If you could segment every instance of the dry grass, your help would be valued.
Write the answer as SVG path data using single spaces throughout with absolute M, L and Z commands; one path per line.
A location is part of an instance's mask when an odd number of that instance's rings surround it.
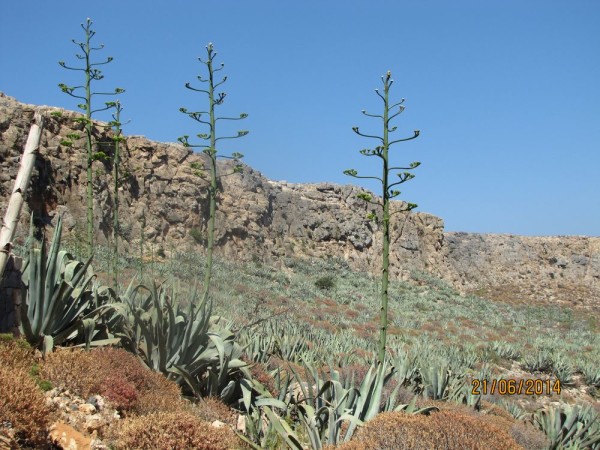
M 46 405 L 44 394 L 35 380 L 30 374 L 31 368 L 35 363 L 32 350 L 18 340 L 13 341 L 1 341 L 0 349 L 0 442 L 9 442 L 10 448 L 25 447 L 42 448 L 47 444 L 47 430 L 54 418 L 54 413 L 51 407 Z
M 200 400 L 191 410 L 202 420 L 208 422 L 212 422 L 216 420 L 220 421 L 229 425 L 234 426 L 237 424 L 237 413 L 230 408 L 220 400 L 214 397 L 207 397 Z
M 399 412 L 389 412 L 380 414 L 358 431 L 352 441 L 336 448 L 346 450 L 356 450 L 360 448 L 366 450 L 427 450 L 441 448 L 449 450 L 461 450 L 465 449 L 480 450 L 514 450 L 523 449 L 504 429 L 489 423 L 484 418 L 467 415 L 457 411 L 442 411 L 429 416 L 417 415 L 409 415 Z
M 2 334 L 0 337 L 0 362 L 2 366 L 16 368 L 28 371 L 34 363 L 35 360 L 34 351 L 25 340 L 13 338 L 12 335 Z
M 241 447 L 233 431 L 227 427 L 216 428 L 203 421 L 192 413 L 180 411 L 181 412 L 159 412 L 144 416 L 127 418 L 112 429 L 109 438 L 116 448 L 124 450 L 184 450 L 188 449 L 209 450 L 229 450 Z

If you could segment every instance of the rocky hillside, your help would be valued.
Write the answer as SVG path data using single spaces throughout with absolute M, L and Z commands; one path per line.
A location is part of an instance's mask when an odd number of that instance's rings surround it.
M 541 300 L 568 302 L 587 307 L 600 304 L 600 237 L 527 237 L 444 232 L 443 220 L 426 213 L 395 214 L 391 261 L 393 277 L 407 278 L 414 272 L 427 273 L 444 279 L 463 291 L 476 291 L 508 301 Z M 243 173 L 223 177 L 217 224 L 218 253 L 231 258 L 275 260 L 285 256 L 316 257 L 332 256 L 345 259 L 354 269 L 372 271 L 380 267 L 381 237 L 376 224 L 366 219 L 367 206 L 355 196 L 361 189 L 351 185 L 315 184 L 294 184 L 269 180 L 250 167 L 245 167 Z M 120 197 L 122 249 L 139 256 L 141 241 L 147 253 L 168 256 L 178 251 L 202 250 L 207 218 L 207 201 L 202 170 L 203 155 L 194 153 L 178 144 L 158 143 L 139 136 L 130 136 L 126 139 Z M 67 232 L 74 239 L 83 237 L 85 210 L 84 138 L 75 139 L 72 148 L 63 144 L 68 134 L 81 133 L 81 125 L 72 120 L 79 114 L 51 107 L 26 105 L 0 93 L 0 212 L 4 213 L 35 109 L 43 111 L 46 122 L 27 207 L 22 216 L 22 234 L 27 228 L 28 212 L 33 210 L 40 225 L 52 226 L 58 214 L 63 213 Z M 110 238 L 114 202 L 109 161 L 94 163 L 97 241 L 105 243 Z M 111 142 L 105 124 L 98 123 L 95 130 L 98 142 Z M 101 144 L 102 150 L 110 157 L 112 153 L 109 144 Z M 224 161 L 220 170 L 225 174 L 231 167 Z

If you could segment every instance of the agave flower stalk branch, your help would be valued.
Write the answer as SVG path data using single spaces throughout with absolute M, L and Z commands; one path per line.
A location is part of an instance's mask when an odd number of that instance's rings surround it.
M 395 131 L 398 127 L 390 127 L 390 121 L 404 111 L 404 99 L 390 106 L 389 97 L 390 86 L 394 83 L 389 70 L 386 75 L 382 77 L 383 87 L 383 94 L 376 88 L 375 93 L 383 100 L 383 115 L 371 114 L 362 109 L 364 115 L 382 120 L 383 130 L 381 136 L 362 133 L 358 127 L 352 127 L 353 131 L 359 136 L 379 140 L 383 144 L 373 149 L 364 149 L 359 152 L 365 156 L 379 156 L 382 161 L 382 177 L 370 176 L 359 176 L 355 169 L 348 169 L 343 173 L 358 179 L 374 179 L 380 181 L 382 188 L 381 203 L 373 200 L 371 195 L 367 193 L 361 193 L 357 197 L 369 203 L 379 206 L 382 213 L 381 217 L 383 236 L 381 288 L 380 295 L 380 330 L 378 346 L 378 361 L 381 367 L 385 360 L 388 322 L 389 274 L 390 228 L 390 218 L 393 214 L 390 210 L 391 200 L 399 196 L 402 192 L 390 189 L 415 177 L 409 172 L 398 173 L 399 181 L 390 183 L 389 175 L 396 170 L 411 170 L 419 166 L 419 162 L 412 163 L 407 167 L 397 167 L 389 165 L 389 151 L 392 144 L 414 139 L 420 135 L 416 129 L 411 137 L 391 141 L 389 134 Z M 406 212 L 413 209 L 418 205 L 411 203 L 406 203 L 402 211 Z M 373 219 L 377 218 L 377 214 L 371 213 L 368 217 Z M 392 111 L 397 107 L 397 111 Z
M 92 110 L 92 98 L 96 95 L 116 95 L 125 92 L 123 88 L 117 88 L 111 92 L 93 92 L 91 87 L 92 81 L 98 81 L 104 78 L 100 69 L 94 67 L 111 63 L 113 58 L 109 56 L 104 61 L 96 62 L 91 62 L 91 55 L 93 51 L 103 50 L 104 46 L 92 47 L 91 40 L 96 33 L 91 29 L 92 22 L 89 18 L 81 26 L 85 33 L 85 42 L 71 41 L 81 49 L 84 54 L 76 54 L 76 58 L 85 62 L 85 67 L 75 67 L 67 65 L 64 61 L 60 61 L 59 65 L 66 69 L 85 73 L 85 84 L 77 86 L 69 86 L 63 83 L 59 83 L 59 88 L 65 93 L 75 98 L 86 101 L 78 106 L 84 113 L 84 117 L 79 120 L 85 124 L 87 159 L 86 163 L 87 183 L 86 189 L 87 205 L 86 223 L 87 235 L 88 254 L 92 255 L 94 242 L 93 169 L 94 156 L 93 149 L 93 129 L 92 114 L 109 109 L 108 107 Z M 84 90 L 85 94 L 76 94 L 80 89 Z
M 199 147 L 209 157 L 209 165 L 210 177 L 208 189 L 209 205 L 209 214 L 207 236 L 207 242 L 203 302 L 207 301 L 209 295 L 213 261 L 215 224 L 218 193 L 218 180 L 222 175 L 218 174 L 217 163 L 218 152 L 217 147 L 217 141 L 225 139 L 234 139 L 248 135 L 248 130 L 238 131 L 237 136 L 230 136 L 216 137 L 216 123 L 220 120 L 241 120 L 247 117 L 247 113 L 241 113 L 238 118 L 224 117 L 217 117 L 215 113 L 215 106 L 222 105 L 227 94 L 223 92 L 216 92 L 216 88 L 228 80 L 224 76 L 221 81 L 215 82 L 215 73 L 223 69 L 224 64 L 214 68 L 214 60 L 217 54 L 214 50 L 213 44 L 209 43 L 206 47 L 207 53 L 207 60 L 197 58 L 200 62 L 206 65 L 208 73 L 208 79 L 198 75 L 199 82 L 207 84 L 207 89 L 194 88 L 190 83 L 186 83 L 185 87 L 190 90 L 203 93 L 208 96 L 209 106 L 208 113 L 209 117 L 208 121 L 201 119 L 202 115 L 208 112 L 190 112 L 185 108 L 180 108 L 180 111 L 198 122 L 208 126 L 210 132 L 198 134 L 198 138 L 209 141 L 208 145 L 189 144 L 188 136 L 179 137 L 179 141 L 186 147 Z M 231 156 L 237 162 L 243 155 L 237 153 Z M 241 171 L 241 165 L 236 165 L 233 173 Z
M 114 144 L 113 169 L 113 189 L 114 203 L 112 236 L 113 240 L 113 256 L 112 260 L 113 282 L 113 288 L 118 295 L 119 290 L 118 279 L 118 273 L 117 269 L 119 249 L 118 243 L 119 217 L 119 210 L 120 202 L 119 197 L 120 171 L 119 171 L 121 162 L 120 147 L 124 139 L 122 135 L 122 125 L 120 117 L 123 108 L 119 100 L 112 102 L 107 103 L 107 107 L 111 107 L 115 110 L 111 124 L 114 129 L 114 134 L 113 138 Z

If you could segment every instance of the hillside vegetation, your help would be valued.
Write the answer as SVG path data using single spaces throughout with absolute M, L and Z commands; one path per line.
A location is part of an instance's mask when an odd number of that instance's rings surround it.
M 95 394 L 103 396 L 124 418 L 108 420 L 94 435 L 113 448 L 239 448 L 251 445 L 234 434 L 221 433 L 219 443 L 203 440 L 210 422 L 219 419 L 261 448 L 317 448 L 334 443 L 343 448 L 433 448 L 424 430 L 430 427 L 444 439 L 451 435 L 459 449 L 472 440 L 490 449 L 493 441 L 501 448 L 566 448 L 575 442 L 588 444 L 582 448 L 598 448 L 600 429 L 597 423 L 600 376 L 600 336 L 595 318 L 581 310 L 541 304 L 532 305 L 495 302 L 473 296 L 462 296 L 441 281 L 416 272 L 410 282 L 393 281 L 390 288 L 389 368 L 394 368 L 382 388 L 381 400 L 375 408 L 377 412 L 398 409 L 397 416 L 386 413 L 360 427 L 348 443 L 341 445 L 361 407 L 349 400 L 348 392 L 362 392 L 363 401 L 371 398 L 364 386 L 374 381 L 371 367 L 377 344 L 377 279 L 351 270 L 341 259 L 284 259 L 277 265 L 269 265 L 256 258 L 248 264 L 217 259 L 213 271 L 213 315 L 222 317 L 218 330 L 232 330 L 238 350 L 226 355 L 244 361 L 245 367 L 223 369 L 214 357 L 204 368 L 207 373 L 225 374 L 223 381 L 212 385 L 206 374 L 198 377 L 201 386 L 197 392 L 171 372 L 164 373 L 181 387 L 174 390 L 168 385 L 148 391 L 148 376 L 137 361 L 152 362 L 144 355 L 130 361 L 118 352 L 97 354 L 90 360 L 63 350 L 40 361 L 31 357 L 24 366 L 10 362 L 4 379 L 21 379 L 27 389 L 40 391 L 20 399 L 30 411 L 44 407 L 41 387 L 47 381 L 52 396 L 65 389 L 85 400 Z M 172 301 L 186 309 L 203 274 L 203 255 L 179 253 L 170 258 L 151 256 L 145 260 L 119 257 L 119 271 L 123 280 L 137 279 L 147 286 L 164 281 Z M 473 396 L 473 380 L 551 380 L 535 395 L 501 393 Z M 15 419 L 0 429 L 2 435 L 23 447 L 42 445 L 48 420 L 40 421 L 38 435 Z M 100 285 L 109 280 L 110 249 L 96 247 L 94 267 Z M 170 441 L 160 442 L 161 420 L 173 427 Z M 74 253 L 85 250 L 67 238 L 62 247 Z M 175 430 L 184 425 L 198 431 L 192 436 L 179 436 Z M 128 380 L 120 389 L 102 382 L 106 378 Z M 3 399 L 5 417 L 15 398 Z M 124 284 L 117 303 L 126 303 Z M 61 414 L 55 410 L 42 414 L 50 418 Z M 202 401 L 212 394 L 221 400 Z M 188 400 L 178 400 L 179 388 Z M 560 379 L 560 393 L 553 387 Z M 233 383 L 235 389 L 223 389 Z

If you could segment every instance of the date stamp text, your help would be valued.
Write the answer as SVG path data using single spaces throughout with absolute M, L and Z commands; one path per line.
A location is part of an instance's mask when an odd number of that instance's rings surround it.
M 561 391 L 561 385 L 560 380 L 538 379 L 494 379 L 490 380 L 484 379 L 473 379 L 471 383 L 472 385 L 472 395 L 492 395 L 496 394 L 501 395 L 551 395 L 555 394 L 560 395 Z

